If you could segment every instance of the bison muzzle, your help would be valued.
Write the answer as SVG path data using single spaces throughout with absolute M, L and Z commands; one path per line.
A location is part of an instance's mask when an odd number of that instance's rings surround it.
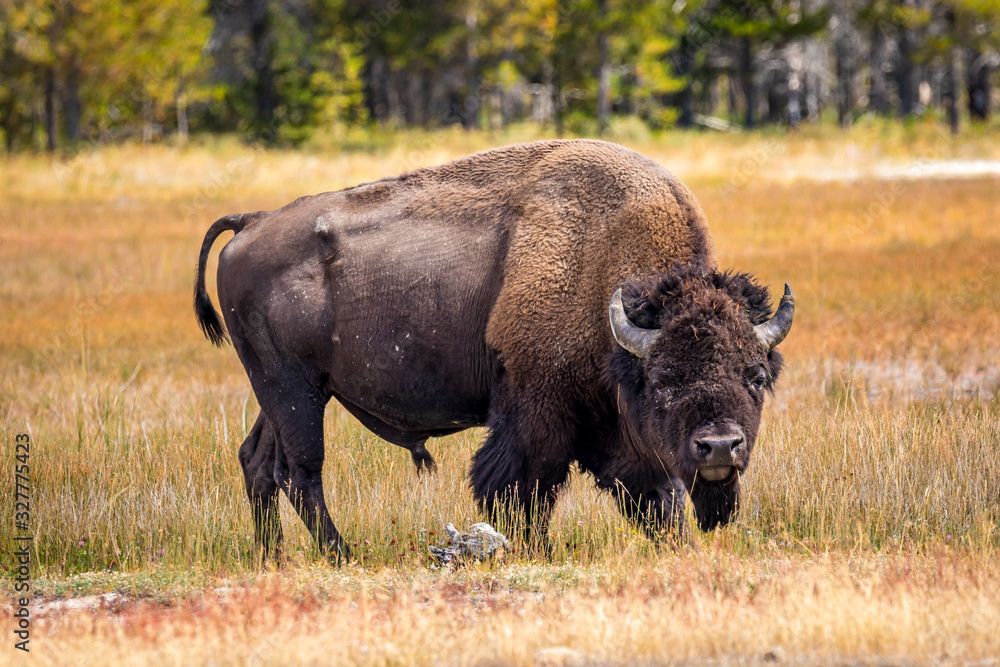
M 544 539 L 550 510 L 574 462 L 617 498 L 620 508 L 654 536 L 685 534 L 683 510 L 688 495 L 703 530 L 729 522 L 738 508 L 741 481 L 756 440 L 764 400 L 783 366 L 777 347 L 791 327 L 795 303 L 788 287 L 773 317 L 767 292 L 749 274 L 718 271 L 702 210 L 689 190 L 655 162 L 615 144 L 581 140 L 536 142 L 495 149 L 444 165 L 339 191 L 304 197 L 276 211 L 227 216 L 213 223 L 201 245 L 194 305 L 203 332 L 219 346 L 230 336 L 262 410 L 239 452 L 259 545 L 270 554 L 282 541 L 276 506 L 279 490 L 285 493 L 322 549 L 339 559 L 348 551 L 327 510 L 321 476 L 324 457 L 323 416 L 332 397 L 376 435 L 409 451 L 418 469 L 435 466 L 425 441 L 475 426 L 488 426 L 488 435 L 471 462 L 471 487 L 483 510 L 494 518 L 508 508 L 523 518 L 524 539 Z M 205 268 L 213 241 L 226 230 L 237 233 L 220 254 L 217 281 L 225 328 L 205 291 Z

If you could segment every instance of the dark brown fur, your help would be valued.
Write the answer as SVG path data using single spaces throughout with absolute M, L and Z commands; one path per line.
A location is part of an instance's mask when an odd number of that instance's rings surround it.
M 703 213 L 691 193 L 661 166 L 621 146 L 595 141 L 549 141 L 500 148 L 440 166 L 340 191 L 302 198 L 277 211 L 223 218 L 211 227 L 203 244 L 195 293 L 197 319 L 213 342 L 222 343 L 224 331 L 204 289 L 204 269 L 211 243 L 226 229 L 238 232 L 220 255 L 218 286 L 225 321 L 262 408 L 259 420 L 240 450 L 259 541 L 272 545 L 281 539 L 274 506 L 278 489 L 284 490 L 322 546 L 342 553 L 343 545 L 326 509 L 321 480 L 324 447 L 321 422 L 327 401 L 334 397 L 376 434 L 409 450 L 418 466 L 433 466 L 425 440 L 476 425 L 489 425 L 489 434 L 472 463 L 471 483 L 477 499 L 491 512 L 502 497 L 540 519 L 534 524 L 543 533 L 548 511 L 574 460 L 595 474 L 601 487 L 616 488 L 619 496 L 680 506 L 687 488 L 697 500 L 702 491 L 655 461 L 667 445 L 635 411 L 643 385 L 635 373 L 649 369 L 649 360 L 628 362 L 612 337 L 606 314 L 610 295 L 628 280 L 644 276 L 664 288 L 688 266 L 711 274 L 715 262 Z M 629 282 L 628 304 L 642 308 L 634 317 L 667 327 L 679 317 L 713 327 L 735 326 L 733 341 L 717 332 L 717 358 L 732 366 L 733 345 L 749 344 L 750 319 L 767 316 L 766 294 L 745 276 L 718 277 L 720 311 L 637 297 L 650 286 Z M 643 505 L 623 501 L 623 510 L 635 516 L 650 516 Z M 635 392 L 633 407 L 619 414 L 621 392 Z M 681 342 L 680 328 L 670 338 Z

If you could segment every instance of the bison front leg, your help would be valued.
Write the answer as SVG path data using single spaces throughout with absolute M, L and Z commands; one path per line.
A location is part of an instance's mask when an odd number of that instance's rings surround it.
M 547 532 L 550 515 L 561 487 L 567 479 L 572 461 L 569 443 L 572 431 L 568 429 L 551 428 L 563 420 L 539 418 L 537 413 L 531 418 L 515 413 L 491 419 L 489 436 L 474 456 L 470 476 L 475 497 L 486 515 L 495 524 L 508 524 L 530 550 L 550 554 L 551 550 Z
M 273 475 L 276 453 L 277 441 L 273 430 L 262 411 L 239 451 L 239 459 L 243 470 L 246 488 L 253 515 L 256 548 L 259 555 L 264 559 L 275 557 L 280 552 L 282 540 L 282 532 L 278 507 L 278 488 Z

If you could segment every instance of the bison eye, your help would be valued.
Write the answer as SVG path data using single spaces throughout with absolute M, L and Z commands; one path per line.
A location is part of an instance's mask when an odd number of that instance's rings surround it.
M 760 369 L 757 375 L 753 377 L 750 383 L 753 388 L 758 389 L 762 389 L 765 387 L 767 380 L 766 372 L 762 369 Z
M 656 390 L 663 389 L 666 385 L 666 374 L 658 370 L 654 370 L 649 377 L 652 388 Z

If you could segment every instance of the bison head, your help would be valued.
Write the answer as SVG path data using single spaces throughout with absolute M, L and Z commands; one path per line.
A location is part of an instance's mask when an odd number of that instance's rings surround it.
M 765 393 L 771 391 L 782 366 L 782 357 L 774 348 L 787 335 L 792 323 L 795 302 L 788 287 L 773 318 L 767 290 L 757 284 L 749 274 L 723 272 L 696 266 L 676 266 L 672 271 L 629 283 L 612 297 L 609 310 L 612 331 L 619 347 L 608 364 L 611 378 L 617 385 L 619 408 L 649 461 L 685 486 L 692 500 L 700 528 L 708 530 L 731 521 L 739 501 L 741 474 L 747 469 L 758 431 Z

